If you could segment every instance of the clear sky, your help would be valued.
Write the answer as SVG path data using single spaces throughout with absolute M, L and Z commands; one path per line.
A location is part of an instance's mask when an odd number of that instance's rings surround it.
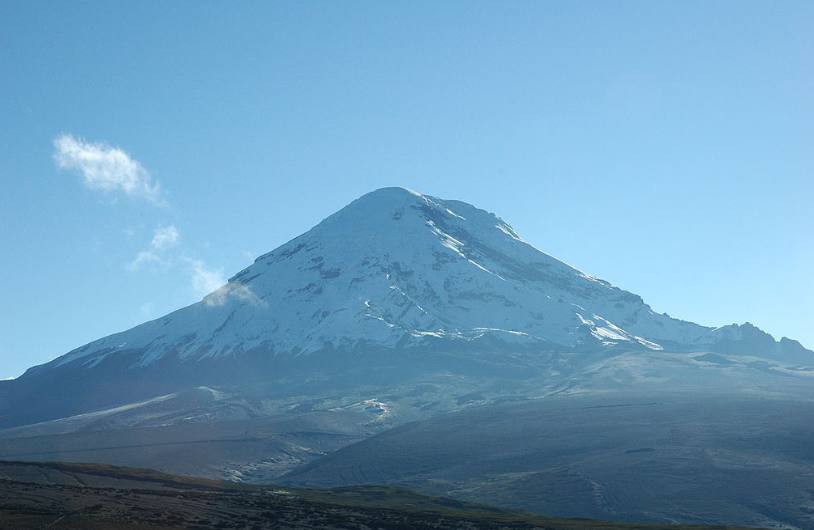
M 0 378 L 13 376 L 87 342 L 198 300 L 205 290 L 369 190 L 397 184 L 439 197 L 461 199 L 499 214 L 541 250 L 644 297 L 655 310 L 710 325 L 750 321 L 778 337 L 786 334 L 814 348 L 814 220 L 814 1 L 751 1 L 307 2 L 36 2 L 0 1 Z

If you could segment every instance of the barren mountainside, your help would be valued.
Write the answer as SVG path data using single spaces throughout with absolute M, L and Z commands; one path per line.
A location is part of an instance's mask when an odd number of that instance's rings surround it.
M 399 188 L 385 188 L 365 195 L 295 239 L 262 256 L 200 302 L 153 321 L 88 344 L 54 361 L 53 367 L 78 362 L 89 368 L 104 362 L 108 357 L 129 354 L 136 366 L 146 366 L 167 355 L 183 361 L 232 356 L 259 350 L 269 355 L 303 355 L 325 350 L 368 348 L 408 348 L 435 341 L 471 342 L 488 337 L 505 344 L 590 349 L 619 345 L 657 350 L 678 345 L 691 346 L 741 338 L 739 330 L 717 330 L 655 313 L 640 297 L 582 272 L 537 250 L 526 242 L 501 218 L 460 201 L 443 200 Z

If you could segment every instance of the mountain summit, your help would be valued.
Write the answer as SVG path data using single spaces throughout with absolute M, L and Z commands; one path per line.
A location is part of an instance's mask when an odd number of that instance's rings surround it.
M 380 189 L 362 196 L 300 236 L 261 257 L 201 301 L 135 328 L 97 340 L 39 367 L 32 368 L 13 385 L 21 389 L 36 381 L 58 382 L 61 389 L 70 381 L 85 388 L 112 385 L 118 393 L 148 397 L 149 382 L 163 381 L 159 388 L 169 390 L 181 382 L 208 384 L 241 366 L 254 377 L 279 376 L 292 366 L 325 367 L 337 362 L 345 370 L 361 359 L 346 361 L 348 354 L 364 354 L 366 359 L 406 352 L 479 352 L 501 353 L 635 351 L 706 351 L 723 344 L 728 354 L 746 344 L 748 352 L 781 355 L 786 351 L 804 359 L 812 353 L 788 338 L 779 342 L 749 325 L 715 329 L 657 314 L 638 296 L 582 272 L 532 247 L 502 218 L 461 201 L 445 200 L 396 187 Z
M 270 355 L 304 355 L 326 350 L 365 348 L 410 348 L 438 339 L 465 343 L 489 337 L 508 344 L 542 344 L 560 348 L 597 347 L 622 344 L 659 350 L 666 344 L 695 341 L 712 330 L 654 313 L 639 297 L 574 269 L 527 244 L 503 219 L 463 202 L 438 199 L 401 188 L 383 188 L 359 198 L 302 235 L 263 256 L 198 303 L 151 322 L 89 344 L 59 359 L 56 364 L 80 363 L 89 367 L 104 362 L 108 357 L 128 353 L 138 366 L 146 366 L 169 354 L 185 361 L 237 355 L 259 349 Z

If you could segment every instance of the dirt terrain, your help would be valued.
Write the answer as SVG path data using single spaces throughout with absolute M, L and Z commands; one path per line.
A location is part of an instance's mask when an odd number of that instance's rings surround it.
M 428 497 L 397 488 L 378 486 L 365 486 L 327 490 L 312 490 L 243 485 L 195 478 L 178 477 L 153 471 L 100 465 L 2 462 L 0 466 L 0 529 L 44 528 L 61 529 L 230 529 L 439 529 L 540 529 L 563 530 L 594 529 L 599 530 L 628 529 L 654 530 L 660 528 L 711 528 L 606 523 L 584 520 L 553 519 L 441 498 Z

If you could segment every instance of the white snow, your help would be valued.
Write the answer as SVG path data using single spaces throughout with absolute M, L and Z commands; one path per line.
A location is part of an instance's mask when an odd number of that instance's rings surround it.
M 636 296 L 583 273 L 524 242 L 506 222 L 492 214 L 459 201 L 447 201 L 398 188 L 384 188 L 361 197 L 299 237 L 266 254 L 200 302 L 124 332 L 95 341 L 58 359 L 57 365 L 79 360 L 88 367 L 104 362 L 109 356 L 135 352 L 142 367 L 170 353 L 191 361 L 261 349 L 273 355 L 297 351 L 304 355 L 332 346 L 337 348 L 361 342 L 385 348 L 417 344 L 428 339 L 471 340 L 493 334 L 506 343 L 540 341 L 572 347 L 587 336 L 576 332 L 587 327 L 597 345 L 629 343 L 660 350 L 659 340 L 687 342 L 709 333 L 710 329 L 655 313 Z

